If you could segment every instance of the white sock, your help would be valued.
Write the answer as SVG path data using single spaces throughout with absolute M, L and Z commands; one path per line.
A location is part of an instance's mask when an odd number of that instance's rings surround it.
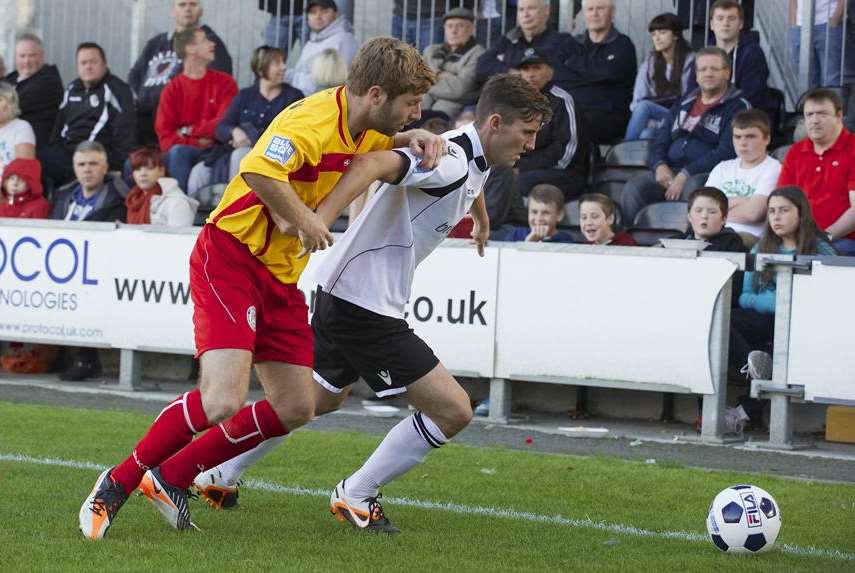
M 215 470 L 219 470 L 225 485 L 232 486 L 236 485 L 244 472 L 255 464 L 283 441 L 286 436 L 280 436 L 264 440 L 254 448 L 239 455 L 219 465 Z
M 418 410 L 392 428 L 381 443 L 359 470 L 345 480 L 345 491 L 347 496 L 362 499 L 376 496 L 381 486 L 385 485 L 423 461 L 430 451 L 442 445 L 448 440 L 438 426 L 426 415 Z

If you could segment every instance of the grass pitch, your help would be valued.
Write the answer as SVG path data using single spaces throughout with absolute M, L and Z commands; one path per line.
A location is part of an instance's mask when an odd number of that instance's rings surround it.
M 385 489 L 386 513 L 404 533 L 394 538 L 365 535 L 337 522 L 327 511 L 329 489 L 359 466 L 380 440 L 365 434 L 298 431 L 246 476 L 252 483 L 241 491 L 241 510 L 215 513 L 199 501 L 190 504 L 193 518 L 202 531 L 181 533 L 170 530 L 144 499 L 133 496 L 122 509 L 104 541 L 87 542 L 77 530 L 77 513 L 99 470 L 61 465 L 61 460 L 109 465 L 121 461 L 151 422 L 150 415 L 0 403 L 0 571 L 333 571 L 644 571 L 648 572 L 743 571 L 855 571 L 855 486 L 795 481 L 759 475 L 706 471 L 604 458 L 586 458 L 450 445 L 432 453 L 424 464 Z M 716 492 L 734 483 L 754 483 L 773 494 L 782 510 L 783 526 L 775 549 L 760 556 L 723 555 L 705 539 L 705 512 Z

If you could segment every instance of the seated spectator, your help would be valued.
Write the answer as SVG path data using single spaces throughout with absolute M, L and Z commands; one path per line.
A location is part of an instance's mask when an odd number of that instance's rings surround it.
M 20 112 L 18 97 L 16 90 L 10 84 L 0 83 L 0 171 L 15 158 L 24 158 L 31 159 L 35 158 L 36 137 L 29 123 L 19 118 Z
M 296 42 L 303 40 L 304 20 L 304 0 L 258 0 L 258 9 L 266 11 L 270 16 L 264 32 L 266 45 L 279 48 L 285 52 Z
M 631 115 L 625 136 L 625 140 L 648 139 L 655 139 L 656 132 L 663 127 L 664 122 L 668 117 L 670 107 L 682 96 L 690 92 L 697 86 L 694 74 L 694 53 L 682 35 L 682 24 L 676 14 L 664 13 L 653 18 L 648 27 L 653 42 L 653 50 L 640 67 L 637 74 L 633 91 L 633 98 L 630 104 Z
M 67 86 L 56 120 L 50 145 L 40 151 L 39 155 L 45 175 L 57 186 L 73 180 L 72 157 L 78 144 L 87 141 L 99 141 L 107 151 L 110 170 L 120 170 L 136 138 L 136 119 L 133 95 L 128 85 L 109 71 L 105 53 L 99 44 L 84 42 L 77 47 L 76 54 L 78 77 Z
M 556 228 L 564 216 L 564 202 L 563 195 L 560 189 L 553 185 L 547 184 L 541 184 L 532 188 L 528 199 L 528 227 L 517 228 L 510 231 L 505 238 L 506 241 L 545 242 L 572 243 L 572 237 L 567 233 Z
M 25 33 L 18 36 L 15 46 L 15 71 L 5 77 L 5 81 L 15 86 L 21 109 L 20 118 L 30 124 L 35 134 L 37 148 L 41 149 L 48 144 L 63 97 L 63 85 L 56 65 L 44 64 L 44 53 L 41 39 L 34 34 Z
M 562 63 L 558 71 L 557 83 L 573 96 L 585 119 L 584 131 L 591 141 L 598 144 L 606 144 L 622 138 L 626 131 L 629 118 L 629 110 L 637 68 L 635 47 L 629 37 L 619 32 L 613 25 L 614 11 L 614 0 L 582 0 L 587 31 L 575 42 L 566 42 Z
M 757 107 L 771 113 L 770 104 L 767 97 L 769 70 L 765 55 L 759 43 L 759 35 L 756 31 L 744 30 L 744 9 L 737 0 L 715 0 L 710 9 L 710 28 L 715 36 L 715 45 L 725 51 L 730 59 L 732 73 L 729 81 L 740 90 L 742 95 L 753 107 Z
M 155 127 L 168 172 L 176 179 L 181 189 L 187 189 L 191 169 L 207 149 L 213 146 L 216 129 L 237 92 L 237 85 L 230 75 L 207 68 L 214 59 L 214 44 L 201 28 L 188 28 L 174 35 L 175 50 L 183 62 L 183 72 L 171 80 L 163 91 L 155 122 Z
M 442 40 L 443 31 L 441 18 L 449 8 L 453 9 L 461 6 L 472 9 L 474 4 L 473 0 L 452 0 L 447 3 L 440 1 L 433 2 L 427 1 L 420 2 L 412 0 L 394 0 L 391 30 L 391 36 L 400 39 L 414 46 L 421 52 L 428 46 Z
M 476 69 L 476 81 L 480 86 L 491 76 L 507 72 L 516 67 L 528 48 L 535 48 L 555 59 L 554 65 L 560 60 L 561 55 L 567 50 L 566 45 L 573 40 L 566 34 L 560 33 L 548 27 L 550 8 L 550 0 L 519 0 L 517 6 L 517 26 L 501 38 L 478 58 Z
M 806 94 L 803 111 L 808 137 L 794 144 L 786 155 L 778 182 L 779 186 L 796 185 L 802 189 L 808 198 L 818 225 L 827 232 L 836 249 L 845 255 L 855 255 L 855 138 L 842 124 L 842 101 L 839 95 L 832 90 L 818 88 Z
M 761 271 L 746 272 L 743 281 L 743 291 L 739 298 L 739 307 L 731 310 L 731 322 L 729 355 L 731 364 L 746 364 L 745 370 L 752 379 L 771 380 L 771 352 L 773 345 L 776 303 L 776 290 L 774 269 L 767 268 Z M 769 195 L 767 221 L 763 236 L 751 251 L 755 254 L 762 253 L 808 255 L 836 255 L 836 250 L 825 239 L 822 231 L 814 220 L 808 200 L 799 188 L 795 186 L 777 188 Z M 757 400 L 745 409 L 749 416 L 757 423 L 760 414 Z
M 250 65 L 256 80 L 252 86 L 240 90 L 229 106 L 215 130 L 216 145 L 205 152 L 204 159 L 195 165 L 190 173 L 187 191 L 191 197 L 196 197 L 201 188 L 211 184 L 228 182 L 238 173 L 240 162 L 250 150 L 273 119 L 290 104 L 303 98 L 303 93 L 283 81 L 286 56 L 281 49 L 262 46 L 253 51 Z
M 732 121 L 733 143 L 737 158 L 720 162 L 714 167 L 707 180 L 706 185 L 723 191 L 730 202 L 726 213 L 729 227 L 741 234 L 748 247 L 762 234 L 766 213 L 768 195 L 775 189 L 781 169 L 781 163 L 767 154 L 767 150 L 771 135 L 769 120 L 765 112 L 758 109 L 750 109 L 738 113 Z
M 192 226 L 199 203 L 196 199 L 189 197 L 179 188 L 176 179 L 166 176 L 166 169 L 162 163 L 159 149 L 155 147 L 143 147 L 131 153 L 130 164 L 135 185 L 130 191 L 125 201 L 127 209 L 127 224 L 149 224 L 182 227 Z
M 553 83 L 554 71 L 546 55 L 534 48 L 529 48 L 518 65 L 519 73 L 533 86 L 544 94 L 550 102 L 552 110 L 552 119 L 539 130 L 536 136 L 534 149 L 523 154 L 517 164 L 518 172 L 517 184 L 520 195 L 526 196 L 535 185 L 548 183 L 561 189 L 566 203 L 584 192 L 589 166 L 589 156 L 585 138 L 580 135 L 580 118 L 571 95 Z
M 841 58 L 844 35 L 843 23 L 845 0 L 825 0 L 814 3 L 814 22 L 812 44 L 810 51 L 812 63 L 809 87 L 830 86 L 841 86 Z M 789 0 L 788 22 L 789 26 L 789 44 L 791 60 L 794 71 L 799 69 L 801 41 L 801 30 L 804 4 L 803 0 Z
M 117 173 L 108 177 L 107 151 L 98 141 L 85 141 L 78 144 L 73 156 L 73 167 L 76 179 L 57 190 L 54 195 L 52 219 L 71 221 L 126 221 L 126 212 L 124 197 L 128 195 L 128 190 L 121 177 Z
M 437 81 L 423 99 L 422 108 L 441 111 L 452 117 L 459 113 L 465 104 L 477 99 L 475 74 L 478 59 L 485 51 L 483 47 L 477 43 L 475 38 L 474 15 L 472 11 L 464 8 L 457 8 L 450 11 L 443 17 L 444 43 L 429 45 L 424 52 L 424 57 L 427 62 L 437 73 Z
M 18 158 L 11 161 L 5 165 L 2 175 L 2 184 L 0 188 L 0 217 L 19 218 L 34 218 L 41 219 L 50 217 L 51 205 L 43 196 L 43 189 L 41 181 L 41 165 L 36 159 Z
M 206 25 L 200 25 L 203 10 L 200 0 L 172 0 L 172 13 L 175 23 L 174 31 L 160 33 L 149 39 L 128 75 L 128 83 L 136 96 L 139 132 L 138 143 L 143 144 L 157 143 L 158 139 L 154 129 L 154 124 L 159 101 L 163 90 L 170 80 L 182 71 L 182 60 L 173 47 L 174 35 L 190 28 L 201 28 L 214 46 L 214 57 L 209 68 L 232 75 L 232 60 L 224 43 L 214 31 Z
M 711 244 L 706 250 L 724 252 L 734 252 L 743 253 L 747 251 L 740 236 L 729 226 L 724 226 L 728 223 L 729 215 L 728 198 L 719 188 L 707 186 L 695 190 L 689 195 L 688 206 L 688 219 L 690 227 L 684 239 L 691 240 L 702 240 Z
M 318 91 L 321 91 L 342 85 L 345 83 L 348 77 L 348 68 L 344 61 L 336 50 L 330 48 L 324 50 L 317 55 L 312 64 L 311 75 L 312 81 L 315 85 Z
M 585 194 L 579 199 L 580 219 L 580 227 L 582 232 L 589 244 L 603 246 L 609 245 L 614 246 L 636 246 L 637 244 L 630 234 L 622 231 L 614 232 L 616 206 L 613 200 L 606 195 L 599 193 Z
M 311 74 L 313 61 L 320 53 L 327 49 L 333 49 L 337 51 L 348 68 L 359 46 L 354 34 L 352 24 L 343 16 L 339 15 L 336 4 L 333 0 L 308 0 L 307 5 L 307 21 L 310 32 L 308 40 L 301 48 L 299 58 L 295 65 L 286 71 L 285 80 L 301 91 L 307 96 L 319 91 L 317 87 L 312 80 Z
M 621 197 L 622 212 L 628 224 L 632 224 L 637 213 L 646 205 L 663 200 L 678 200 L 682 198 L 686 181 L 692 175 L 709 172 L 720 162 L 735 157 L 732 138 L 732 120 L 737 113 L 751 106 L 742 98 L 738 89 L 729 85 L 730 61 L 725 52 L 716 46 L 699 50 L 696 56 L 696 70 L 699 88 L 672 106 L 667 124 L 671 128 L 660 133 L 653 145 L 651 153 L 651 172 L 637 176 L 628 182 Z

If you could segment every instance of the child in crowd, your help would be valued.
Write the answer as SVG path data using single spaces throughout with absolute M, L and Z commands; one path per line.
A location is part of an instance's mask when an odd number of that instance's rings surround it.
M 41 182 L 42 171 L 40 161 L 33 159 L 17 158 L 7 164 L 2 175 L 2 189 L 0 189 L 0 217 L 23 218 L 50 218 L 51 206 L 43 196 L 43 190 Z
M 710 245 L 709 251 L 738 252 L 743 253 L 747 250 L 738 234 L 727 225 L 729 216 L 728 198 L 722 191 L 714 187 L 706 186 L 693 191 L 689 196 L 688 209 L 688 220 L 690 224 L 690 228 L 684 239 L 707 241 Z
M 568 243 L 573 242 L 571 236 L 566 232 L 558 231 L 557 226 L 564 217 L 564 195 L 558 187 L 548 184 L 539 184 L 531 188 L 528 200 L 528 217 L 529 227 L 520 227 L 512 230 L 504 240 L 509 241 L 544 242 L 553 242 Z
M 772 379 L 772 361 L 769 352 L 772 348 L 774 331 L 774 315 L 776 307 L 776 290 L 774 269 L 767 268 L 761 271 L 746 272 L 743 281 L 743 291 L 739 299 L 739 307 L 731 310 L 730 359 L 733 364 L 747 364 L 743 369 L 752 379 Z M 752 249 L 752 253 L 773 253 L 803 255 L 837 255 L 835 249 L 826 239 L 814 220 L 809 201 L 798 186 L 787 186 L 775 190 L 769 195 L 766 226 L 762 238 Z M 758 423 L 762 414 L 759 402 L 755 400 L 746 400 L 749 407 L 745 408 L 755 427 Z
M 135 184 L 126 198 L 128 224 L 152 224 L 179 227 L 192 226 L 199 203 L 196 199 L 187 197 L 178 186 L 177 180 L 166 176 L 166 169 L 161 159 L 161 152 L 156 147 L 143 147 L 132 152 L 130 156 L 132 175 Z
M 600 193 L 590 193 L 582 196 L 579 201 L 580 217 L 580 228 L 585 238 L 589 244 L 603 246 L 607 245 L 614 246 L 637 246 L 635 240 L 626 232 L 615 232 L 614 228 L 616 207 L 614 201 L 609 197 Z
M 750 109 L 738 113 L 732 122 L 733 132 L 732 139 L 737 158 L 719 163 L 714 167 L 707 180 L 706 186 L 720 189 L 728 198 L 727 224 L 743 237 L 746 246 L 750 248 L 763 231 L 768 197 L 775 187 L 781 170 L 780 162 L 768 155 L 767 150 L 771 136 L 770 123 L 766 113 L 758 109 Z

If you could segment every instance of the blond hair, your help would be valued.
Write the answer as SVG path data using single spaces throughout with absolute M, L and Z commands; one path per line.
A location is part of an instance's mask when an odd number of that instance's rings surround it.
M 393 99 L 405 93 L 420 95 L 427 93 L 436 81 L 436 74 L 426 63 L 416 49 L 403 41 L 388 37 L 378 37 L 365 42 L 352 61 L 350 75 L 346 82 L 348 90 L 358 96 L 365 95 L 372 86 L 379 86 L 389 98 Z
M 319 91 L 344 84 L 348 77 L 348 71 L 345 63 L 336 49 L 329 48 L 324 50 L 313 59 L 311 67 L 311 78 L 316 87 Z
M 21 113 L 18 94 L 13 86 L 5 82 L 0 82 L 0 99 L 5 100 L 9 108 L 10 120 L 19 117 Z

